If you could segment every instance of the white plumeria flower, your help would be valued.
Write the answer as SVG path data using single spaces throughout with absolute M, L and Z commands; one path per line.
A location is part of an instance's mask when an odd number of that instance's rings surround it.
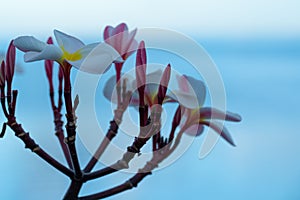
M 20 36 L 14 40 L 14 45 L 21 51 L 25 52 L 24 59 L 25 62 L 31 62 L 41 60 L 52 60 L 56 61 L 61 64 L 65 61 L 67 62 L 76 68 L 82 71 L 95 74 L 101 74 L 105 72 L 110 66 L 114 62 L 123 62 L 122 58 L 116 50 L 108 44 L 104 43 L 95 43 L 86 45 L 78 39 L 72 36 L 66 34 L 57 30 L 54 30 L 54 33 L 58 46 L 52 44 L 48 44 L 39 40 L 32 36 Z

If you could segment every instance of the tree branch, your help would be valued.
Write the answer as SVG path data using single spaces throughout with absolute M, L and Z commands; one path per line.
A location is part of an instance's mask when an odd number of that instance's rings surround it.
M 152 172 L 151 171 L 158 166 L 158 165 L 151 160 L 152 161 L 147 162 L 143 169 L 139 169 L 139 170 L 132 178 L 128 180 L 124 183 L 120 185 L 104 191 L 102 192 L 91 195 L 80 197 L 77 199 L 82 200 L 88 200 L 101 199 L 112 196 L 119 193 L 126 191 L 138 186 L 138 182 L 139 183 L 147 176 L 152 174 Z
M 15 119 L 14 119 L 7 121 L 7 125 L 14 131 L 15 135 L 23 141 L 25 145 L 25 148 L 29 148 L 31 151 L 35 153 L 52 166 L 56 169 L 61 172 L 67 176 L 71 178 L 74 175 L 73 172 L 61 164 L 56 160 L 48 154 L 37 144 L 35 142 L 30 136 L 29 133 L 25 132 L 21 125 L 22 124 L 18 124 Z

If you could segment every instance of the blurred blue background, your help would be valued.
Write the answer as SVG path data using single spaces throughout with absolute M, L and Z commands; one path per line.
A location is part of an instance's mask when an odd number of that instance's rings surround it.
M 162 2 L 156 1 L 134 1 L 130 4 L 116 1 L 87 1 L 83 2 L 65 1 L 64 3 L 56 1 L 43 2 L 31 0 L 22 2 L 12 1 L 6 2 L 0 16 L 10 19 L 1 23 L 0 51 L 6 50 L 10 40 L 19 35 L 33 35 L 42 40 L 46 40 L 54 28 L 73 34 L 87 42 L 101 38 L 104 26 L 110 24 L 115 25 L 124 21 L 131 27 L 156 27 L 173 29 L 191 37 L 203 46 L 216 64 L 223 79 L 226 91 L 228 110 L 238 112 L 244 119 L 238 124 L 226 123 L 238 147 L 231 147 L 221 139 L 210 154 L 203 160 L 198 159 L 199 147 L 203 140 L 203 137 L 197 139 L 181 158 L 167 168 L 155 172 L 151 177 L 147 177 L 137 188 L 110 198 L 115 200 L 128 199 L 160 200 L 165 199 L 209 199 L 213 200 L 228 199 L 254 199 L 295 200 L 300 199 L 300 136 L 299 132 L 300 110 L 300 35 L 299 13 L 297 11 L 300 5 L 299 1 L 254 1 L 250 2 L 240 1 L 225 1 L 195 2 L 190 0 L 173 5 L 171 1 Z M 69 180 L 30 152 L 24 149 L 24 145 L 8 130 L 5 137 L 0 140 L 0 199 L 61 199 L 69 184 Z M 16 75 L 14 81 L 14 88 L 19 90 L 17 109 L 18 120 L 40 145 L 60 161 L 64 162 L 53 129 L 52 114 L 48 97 L 48 87 L 42 62 L 27 64 L 22 62 L 23 53 L 18 53 L 18 62 L 24 72 Z M 119 173 L 86 184 L 81 191 L 82 195 L 102 190 L 123 182 L 131 176 L 125 173 Z M 79 140 L 77 140 L 80 154 L 80 160 L 83 165 L 89 160 L 89 154 Z M 113 74 L 112 70 L 104 76 L 108 78 Z M 110 104 L 102 98 L 103 104 Z M 109 121 L 111 117 L 103 120 Z M 2 115 L 1 121 L 5 121 Z

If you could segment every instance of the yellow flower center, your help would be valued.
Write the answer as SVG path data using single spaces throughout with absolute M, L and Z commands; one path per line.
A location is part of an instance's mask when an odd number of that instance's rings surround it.
M 67 51 L 65 49 L 62 45 L 61 47 L 61 51 L 62 49 L 63 54 L 62 58 L 69 61 L 76 61 L 81 59 L 82 57 L 82 56 L 79 50 L 74 52 L 75 53 L 70 53 Z

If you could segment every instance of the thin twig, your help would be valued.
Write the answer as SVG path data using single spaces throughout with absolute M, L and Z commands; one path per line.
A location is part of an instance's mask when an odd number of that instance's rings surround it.
M 65 105 L 67 114 L 66 115 L 67 121 L 66 125 L 67 137 L 65 140 L 68 146 L 71 159 L 75 173 L 75 177 L 79 178 L 82 176 L 82 172 L 80 166 L 77 153 L 75 144 L 76 134 L 76 125 L 73 113 L 72 100 L 71 91 L 70 72 L 71 66 L 67 63 L 65 63 L 64 70 L 65 68 L 64 74 L 65 72 L 64 79 L 64 93 Z
M 14 131 L 15 135 L 23 141 L 25 145 L 25 148 L 29 148 L 31 151 L 35 153 L 52 166 L 70 178 L 73 177 L 73 172 L 64 166 L 48 154 L 37 144 L 35 142 L 30 136 L 29 133 L 25 132 L 21 125 L 22 124 L 18 124 L 15 119 L 12 119 L 7 122 L 7 125 Z
M 94 167 L 114 137 L 117 135 L 119 127 L 122 121 L 123 115 L 129 104 L 130 99 L 132 94 L 131 91 L 126 91 L 126 82 L 124 79 L 123 83 L 122 94 L 122 101 L 114 112 L 114 118 L 110 123 L 110 127 L 107 133 L 105 138 L 102 141 L 95 153 L 86 166 L 83 171 L 86 173 L 91 171 Z

